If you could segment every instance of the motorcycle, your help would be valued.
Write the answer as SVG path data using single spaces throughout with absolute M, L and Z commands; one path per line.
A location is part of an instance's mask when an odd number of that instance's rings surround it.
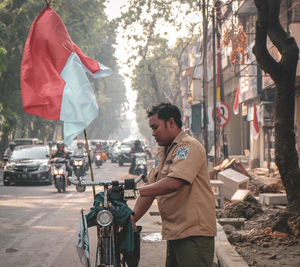
M 140 152 L 138 153 L 134 153 L 133 155 L 133 159 L 135 164 L 133 168 L 130 168 L 130 174 L 137 175 L 143 174 L 143 175 L 147 176 L 147 157 L 146 153 Z
M 94 159 L 95 163 L 95 164 L 97 167 L 98 169 L 102 164 L 103 162 L 101 158 L 101 153 L 95 153 L 95 161 Z
M 77 181 L 71 180 L 72 184 L 76 185 L 77 192 L 84 192 L 87 186 L 102 186 L 104 189 L 94 197 L 94 204 L 89 213 L 85 215 L 82 210 L 80 220 L 82 227 L 79 227 L 77 247 L 89 255 L 90 246 L 88 242 L 88 227 L 97 226 L 97 236 L 95 262 L 95 266 L 127 267 L 137 267 L 140 259 L 140 234 L 142 227 L 138 226 L 136 231 L 132 230 L 130 217 L 133 213 L 126 203 L 126 199 L 134 199 L 137 197 L 136 190 L 136 185 L 140 180 L 144 180 L 145 176 L 141 175 L 135 179 L 128 179 L 117 181 Z M 89 258 L 87 258 L 87 267 L 92 265 Z
M 85 164 L 86 166 L 85 157 L 84 155 L 74 155 L 72 158 L 73 169 L 74 173 L 78 180 L 80 180 L 86 173 L 86 169 Z
M 53 158 L 55 159 L 51 159 L 51 173 L 53 180 L 55 186 L 59 193 L 67 191 L 66 190 L 66 188 L 68 184 L 68 173 L 66 169 L 66 165 L 68 161 L 66 158 Z

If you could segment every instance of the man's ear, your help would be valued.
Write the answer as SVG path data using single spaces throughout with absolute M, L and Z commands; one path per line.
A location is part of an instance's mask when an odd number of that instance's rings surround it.
M 173 128 L 175 127 L 173 126 L 177 126 L 176 125 L 174 118 L 171 117 L 169 120 L 170 124 L 170 127 Z

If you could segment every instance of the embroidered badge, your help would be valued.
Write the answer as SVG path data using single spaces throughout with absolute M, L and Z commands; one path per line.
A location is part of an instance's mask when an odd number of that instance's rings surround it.
M 155 162 L 153 166 L 153 168 L 157 168 L 159 164 L 160 160 L 160 157 L 156 157 L 158 158 L 155 158 Z
M 189 150 L 189 148 L 185 147 L 179 147 L 177 150 L 176 154 L 176 158 L 185 159 L 187 158 Z

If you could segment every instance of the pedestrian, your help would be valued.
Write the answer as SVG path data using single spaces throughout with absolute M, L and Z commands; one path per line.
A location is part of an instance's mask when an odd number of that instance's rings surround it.
M 133 227 L 136 227 L 135 223 L 147 212 L 156 197 L 158 202 L 158 206 L 162 220 L 162 238 L 167 241 L 166 267 L 207 267 L 212 266 L 214 251 L 214 238 L 216 231 L 215 200 L 210 184 L 205 151 L 204 147 L 195 139 L 183 131 L 180 111 L 177 106 L 169 103 L 161 103 L 152 107 L 147 113 L 152 134 L 160 147 L 155 159 L 154 165 L 147 178 L 148 184 L 137 189 L 140 195 L 135 204 L 134 209 L 135 214 L 132 218 Z

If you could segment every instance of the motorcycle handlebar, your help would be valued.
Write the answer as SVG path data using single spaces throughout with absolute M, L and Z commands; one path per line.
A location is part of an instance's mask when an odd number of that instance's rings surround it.
M 102 186 L 108 186 L 112 185 L 117 182 L 120 185 L 125 185 L 125 180 L 129 180 L 131 179 L 119 180 L 115 180 L 97 181 L 76 181 L 71 178 L 70 181 L 73 185 L 86 186 L 93 186 L 97 185 Z M 146 179 L 145 178 L 145 175 L 143 174 L 140 175 L 134 179 L 134 183 L 136 184 L 142 180 Z

